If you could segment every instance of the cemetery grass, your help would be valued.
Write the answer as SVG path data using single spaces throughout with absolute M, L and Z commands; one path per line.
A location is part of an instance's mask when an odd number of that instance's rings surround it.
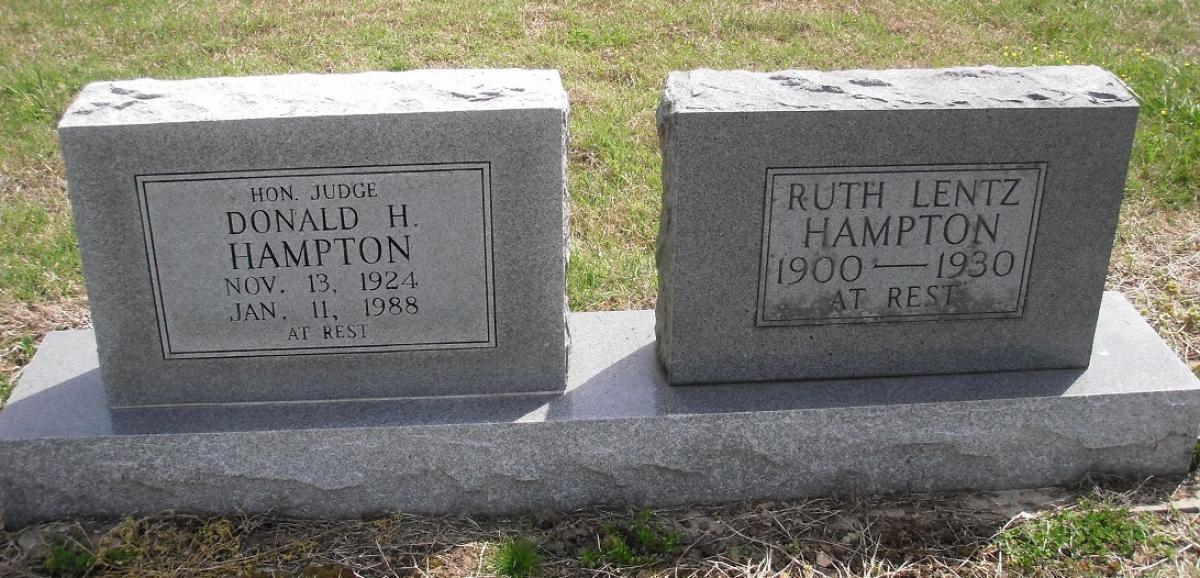
M 1200 576 L 1200 501 L 1195 496 L 1199 480 L 1194 476 L 1181 485 L 1153 480 L 1133 485 L 1102 481 L 1081 488 L 746 503 L 649 511 L 593 510 L 565 513 L 547 512 L 516 518 L 475 519 L 402 515 L 355 521 L 304 521 L 258 516 L 205 517 L 166 513 L 155 516 L 102 521 L 71 520 L 0 532 L 0 576 L 276 577 L 347 578 L 358 576 L 422 577 L 493 576 L 504 578 L 595 576 L 666 577 L 870 576 L 889 577 L 946 576 Z
M 651 307 L 655 298 L 654 248 L 661 182 L 653 113 L 664 76 L 669 70 L 699 67 L 759 69 L 1095 63 L 1118 73 L 1140 96 L 1142 107 L 1109 284 L 1130 297 L 1181 356 L 1198 368 L 1200 358 L 1200 3 L 1171 1 L 1062 3 L 1051 0 L 1001 0 L 991 3 L 786 1 L 673 3 L 666 0 L 586 3 L 451 2 L 402 4 L 373 0 L 334 6 L 277 1 L 168 3 L 144 1 L 59 3 L 8 0 L 0 8 L 0 404 L 46 331 L 88 325 L 87 306 L 53 125 L 73 95 L 87 81 L 145 76 L 166 78 L 318 71 L 503 66 L 559 68 L 570 95 L 571 262 L 568 273 L 569 304 L 577 311 Z M 1120 489 L 1050 492 L 1048 505 L 1032 505 L 1020 494 L 973 494 L 746 504 L 640 513 L 594 511 L 500 520 L 472 520 L 399 516 L 355 522 L 300 522 L 268 517 L 201 517 L 169 514 L 117 521 L 69 521 L 0 533 L 0 575 L 279 576 L 451 576 L 479 574 L 637 576 L 897 575 L 1094 574 L 1197 575 L 1199 521 L 1193 507 L 1172 511 L 1170 499 L 1191 500 L 1195 476 L 1181 485 L 1159 480 L 1131 492 Z M 1080 535 L 1104 536 L 1104 556 L 1077 550 Z M 1162 511 L 1133 512 L 1126 509 L 1147 502 Z M 509 547 L 508 563 L 491 555 Z M 1016 511 L 1046 509 L 1029 519 Z

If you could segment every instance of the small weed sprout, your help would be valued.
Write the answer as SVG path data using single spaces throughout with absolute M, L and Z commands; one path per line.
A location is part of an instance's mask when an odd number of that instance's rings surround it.
M 579 563 L 586 568 L 598 568 L 604 566 L 624 567 L 650 565 L 663 562 L 678 552 L 681 537 L 678 533 L 668 530 L 647 511 L 641 511 L 627 521 L 604 524 L 596 538 L 597 548 L 582 548 L 578 554 Z
M 2 409 L 7 400 L 11 395 L 13 386 L 12 382 L 8 376 L 0 372 L 0 409 Z
M 58 540 L 51 544 L 50 551 L 47 555 L 43 565 L 52 576 L 73 577 L 82 577 L 88 575 L 97 564 L 97 560 L 94 555 L 78 543 L 72 540 Z
M 15 347 L 15 350 L 19 357 L 21 362 L 26 363 L 33 358 L 36 348 L 35 342 L 32 336 L 25 336 L 19 341 Z
M 582 548 L 578 554 L 578 558 L 581 565 L 586 568 L 598 568 L 604 564 L 603 556 L 598 549 L 590 548 Z
M 66 538 L 54 541 L 50 546 L 50 550 L 43 562 L 44 567 L 50 575 L 62 577 L 73 578 L 88 576 L 99 568 L 120 568 L 133 558 L 132 554 L 127 550 L 119 548 L 101 548 L 93 552 L 81 543 L 73 539 Z
M 513 539 L 505 536 L 490 558 L 489 566 L 496 576 L 507 578 L 527 578 L 533 575 L 539 568 L 542 562 L 542 558 L 537 546 L 533 541 L 526 538 Z

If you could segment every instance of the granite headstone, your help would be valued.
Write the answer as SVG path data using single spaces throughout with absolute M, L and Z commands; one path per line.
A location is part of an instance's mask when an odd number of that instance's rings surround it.
M 658 116 L 664 163 L 663 214 L 658 242 L 658 352 L 671 382 L 679 384 L 1083 367 L 1088 363 L 1138 110 L 1134 96 L 1114 75 L 1094 66 L 764 73 L 701 70 L 670 74 Z
M 113 407 L 212 403 L 385 398 L 562 390 L 566 383 L 564 196 L 566 96 L 556 71 L 444 70 L 388 73 L 101 82 L 88 85 L 65 114 L 59 128 L 98 343 L 101 369 Z

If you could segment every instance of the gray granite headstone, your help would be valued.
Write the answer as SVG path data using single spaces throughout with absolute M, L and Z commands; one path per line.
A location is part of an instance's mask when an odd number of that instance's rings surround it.
M 566 96 L 556 71 L 446 70 L 359 74 L 101 82 L 88 85 L 65 114 L 59 130 L 77 224 L 103 374 L 113 407 L 206 403 L 383 398 L 561 390 L 565 386 L 564 179 Z
M 1138 110 L 1134 96 L 1115 76 L 1094 66 L 764 73 L 700 70 L 670 74 L 658 114 L 664 161 L 663 214 L 658 242 L 659 297 L 657 309 L 658 352 L 673 384 L 1084 367 L 1089 358 Z

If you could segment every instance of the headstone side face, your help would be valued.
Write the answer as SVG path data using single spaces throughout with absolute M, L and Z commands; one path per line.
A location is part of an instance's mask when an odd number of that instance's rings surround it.
M 199 403 L 381 398 L 561 390 L 565 385 L 565 148 L 567 103 L 557 74 L 551 71 L 421 71 L 407 73 L 120 82 L 90 84 L 64 116 L 60 131 L 104 377 L 113 407 Z
M 670 373 L 671 364 L 672 322 L 672 267 L 674 257 L 671 252 L 673 247 L 672 236 L 674 207 L 676 200 L 673 194 L 678 188 L 674 181 L 680 162 L 676 155 L 679 148 L 672 145 L 677 140 L 675 117 L 671 98 L 663 97 L 656 112 L 656 121 L 662 159 L 661 179 L 663 188 L 661 201 L 660 224 L 656 239 L 655 257 L 656 261 L 657 289 L 655 325 L 656 351 L 661 365 Z
M 660 282 L 658 307 L 659 356 L 673 384 L 970 372 L 1087 366 L 1138 111 L 1134 97 L 1115 76 L 1095 67 L 984 68 L 971 69 L 760 73 L 702 70 L 670 75 L 658 115 L 664 162 L 663 216 L 657 251 Z

